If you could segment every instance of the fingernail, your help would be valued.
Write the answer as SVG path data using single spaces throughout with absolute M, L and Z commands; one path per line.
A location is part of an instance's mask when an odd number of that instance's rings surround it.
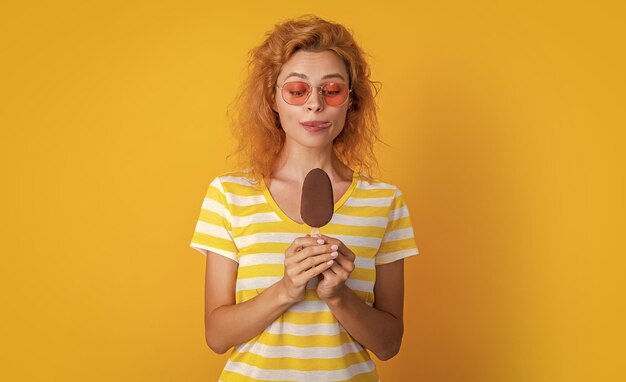
M 331 260 L 326 263 L 328 265 L 332 265 L 334 262 L 334 260 Z
M 338 249 L 338 245 L 331 245 L 331 249 L 333 250 L 337 250 Z
M 333 258 L 338 256 L 338 252 L 334 251 L 336 252 L 333 252 L 330 254 Z
M 319 239 L 318 238 L 317 243 L 321 245 L 322 244 L 324 244 L 324 240 L 323 239 Z

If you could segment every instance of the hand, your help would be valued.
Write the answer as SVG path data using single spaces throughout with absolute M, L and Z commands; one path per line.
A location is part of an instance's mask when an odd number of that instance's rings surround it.
M 311 237 L 310 236 L 296 238 L 285 252 L 285 269 L 283 278 L 280 281 L 290 302 L 295 303 L 304 299 L 306 291 L 306 286 L 309 280 L 317 276 L 334 265 L 334 260 L 338 255 L 337 251 L 338 247 L 331 244 L 325 244 L 323 240 L 317 237 Z
M 337 245 L 339 254 L 334 264 L 328 269 L 324 270 L 320 275 L 324 277 L 317 283 L 316 291 L 321 300 L 326 300 L 336 297 L 341 289 L 345 287 L 345 282 L 349 277 L 351 273 L 355 268 L 354 262 L 355 256 L 353 252 L 339 240 L 327 236 L 321 235 L 321 237 L 327 244 Z

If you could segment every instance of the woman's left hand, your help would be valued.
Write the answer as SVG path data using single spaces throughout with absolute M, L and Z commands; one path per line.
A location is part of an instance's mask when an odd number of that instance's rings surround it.
M 319 281 L 316 288 L 316 291 L 321 300 L 326 300 L 337 296 L 339 291 L 345 286 L 345 282 L 349 277 L 351 273 L 355 268 L 354 262 L 355 256 L 353 252 L 339 240 L 334 238 L 323 235 L 319 236 L 328 244 L 334 244 L 338 246 L 338 255 L 333 265 L 321 274 L 322 278 L 318 277 Z

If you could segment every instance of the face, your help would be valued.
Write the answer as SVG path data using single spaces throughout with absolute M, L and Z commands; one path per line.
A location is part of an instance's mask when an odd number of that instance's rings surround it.
M 292 105 L 299 99 L 301 103 L 306 97 L 302 85 L 284 88 L 289 91 L 288 98 L 290 103 L 286 102 L 282 95 L 283 89 L 276 87 L 275 109 L 278 113 L 289 144 L 296 144 L 307 147 L 325 147 L 331 144 L 343 129 L 350 102 L 350 98 L 338 106 L 328 105 L 338 103 L 331 98 L 343 87 L 347 89 L 350 84 L 346 67 L 342 60 L 335 52 L 329 51 L 316 52 L 298 51 L 283 66 L 277 80 L 277 86 L 283 86 L 287 82 L 299 81 L 307 83 L 312 86 L 311 93 L 302 105 Z M 319 86 L 334 83 L 340 85 L 326 85 L 324 92 L 328 98 L 321 94 Z

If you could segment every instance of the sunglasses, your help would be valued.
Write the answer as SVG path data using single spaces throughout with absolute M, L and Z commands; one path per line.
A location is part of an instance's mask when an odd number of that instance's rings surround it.
M 344 83 L 327 83 L 320 86 L 314 87 L 308 83 L 303 81 L 293 81 L 284 83 L 282 86 L 276 86 L 281 89 L 282 98 L 285 102 L 291 105 L 304 105 L 310 97 L 313 88 L 318 88 L 319 92 L 322 96 L 326 105 L 336 107 L 343 105 L 349 97 L 349 94 L 353 91 Z

